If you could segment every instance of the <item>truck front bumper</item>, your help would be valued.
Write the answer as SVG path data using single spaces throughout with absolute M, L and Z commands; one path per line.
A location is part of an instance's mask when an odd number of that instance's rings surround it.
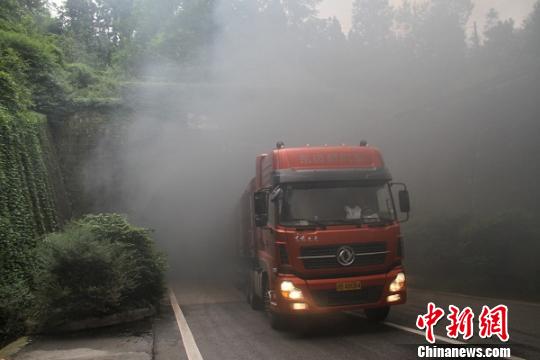
M 274 289 L 270 292 L 271 299 L 270 306 L 272 311 L 283 314 L 320 314 L 359 310 L 369 308 L 376 308 L 404 304 L 407 296 L 406 284 L 398 291 L 390 291 L 390 285 L 399 273 L 404 273 L 403 267 L 399 266 L 386 273 L 371 275 L 366 275 L 342 278 L 314 279 L 305 280 L 293 275 L 277 275 Z M 282 281 L 288 281 L 294 284 L 295 288 L 301 290 L 302 298 L 291 299 L 282 295 L 281 286 Z M 354 289 L 337 291 L 339 284 L 353 284 Z

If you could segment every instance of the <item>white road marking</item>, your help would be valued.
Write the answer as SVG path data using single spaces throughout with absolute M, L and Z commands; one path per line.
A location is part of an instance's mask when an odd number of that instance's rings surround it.
M 424 332 L 419 330 L 404 326 L 388 322 L 384 322 L 385 325 L 398 329 L 415 334 L 419 335 L 423 337 L 426 336 Z M 461 341 L 442 336 L 438 335 L 435 335 L 436 340 L 442 341 L 445 342 L 456 345 L 465 345 L 466 343 Z
M 425 333 L 416 329 L 397 324 L 389 322 L 384 322 L 383 324 L 397 329 L 425 337 Z M 442 341 L 448 343 L 456 345 L 466 345 L 466 343 L 461 341 L 442 336 L 439 335 L 435 335 L 436 340 Z M 527 360 L 525 359 L 520 357 L 514 356 L 512 356 L 508 359 L 517 360 Z
M 204 360 L 199 350 L 192 333 L 185 318 L 181 309 L 177 301 L 175 294 L 172 289 L 169 289 L 170 300 L 181 336 L 182 340 L 187 356 L 189 360 Z
M 189 360 L 204 360 L 199 350 L 192 333 L 182 312 L 172 289 L 169 289 L 170 296 L 170 300 L 181 335 L 186 353 Z M 413 328 L 389 322 L 383 322 L 384 325 L 424 337 L 425 336 L 424 332 Z M 439 335 L 435 335 L 436 340 L 456 345 L 466 345 L 466 343 L 464 342 Z M 512 356 L 508 359 L 517 360 L 527 360 L 516 356 Z

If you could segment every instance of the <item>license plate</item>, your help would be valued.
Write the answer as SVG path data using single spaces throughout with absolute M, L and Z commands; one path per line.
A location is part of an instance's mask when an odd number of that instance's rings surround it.
M 361 289 L 361 282 L 359 281 L 355 281 L 353 282 L 347 282 L 337 283 L 336 286 L 336 290 L 339 291 L 346 291 L 357 290 Z

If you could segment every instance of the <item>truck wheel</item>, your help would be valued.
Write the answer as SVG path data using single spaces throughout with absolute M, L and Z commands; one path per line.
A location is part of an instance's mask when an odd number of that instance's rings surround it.
M 251 277 L 248 280 L 246 288 L 246 300 L 253 310 L 261 310 L 265 307 L 264 306 L 262 299 L 255 294 L 253 285 L 253 281 Z
M 265 278 L 263 282 L 264 300 L 264 307 L 271 326 L 275 330 L 282 331 L 287 329 L 289 324 L 289 317 L 285 315 L 276 313 L 271 310 L 270 303 L 270 295 L 268 289 L 267 281 Z
M 381 322 L 385 320 L 389 314 L 390 308 L 389 306 L 386 307 L 369 309 L 365 309 L 364 311 L 366 316 L 369 321 L 376 322 Z

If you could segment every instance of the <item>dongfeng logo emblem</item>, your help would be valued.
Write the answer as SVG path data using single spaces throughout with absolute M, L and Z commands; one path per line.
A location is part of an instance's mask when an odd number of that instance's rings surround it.
M 354 251 L 351 247 L 347 246 L 341 246 L 337 251 L 337 260 L 340 265 L 345 266 L 350 266 L 355 260 L 355 255 Z

